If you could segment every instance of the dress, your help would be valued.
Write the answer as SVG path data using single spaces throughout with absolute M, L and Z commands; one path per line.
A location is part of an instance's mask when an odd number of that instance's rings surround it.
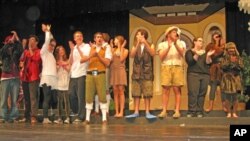
M 113 59 L 110 66 L 110 84 L 111 86 L 118 85 L 125 85 L 126 87 L 127 83 L 127 77 L 125 67 L 125 61 L 122 63 L 121 64 L 120 58 L 121 57 L 115 54 L 113 55 Z

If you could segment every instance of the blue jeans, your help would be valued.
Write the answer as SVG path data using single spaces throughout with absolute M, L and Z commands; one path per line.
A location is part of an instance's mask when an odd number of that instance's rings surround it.
M 18 107 L 17 109 L 16 103 L 19 93 L 20 86 L 20 82 L 19 78 L 15 78 L 13 79 L 2 80 L 1 83 L 2 90 L 1 97 L 1 102 L 2 116 L 4 120 L 13 120 L 17 118 L 18 118 L 19 114 Z M 11 102 L 11 107 L 9 116 L 9 118 L 7 114 L 8 112 L 8 97 L 10 94 Z

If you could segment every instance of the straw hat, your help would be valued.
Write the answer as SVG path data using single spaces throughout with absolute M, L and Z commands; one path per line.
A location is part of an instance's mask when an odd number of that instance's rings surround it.
M 181 32 L 181 31 L 178 27 L 174 26 L 170 26 L 172 27 L 168 27 L 166 30 L 165 35 L 167 36 L 172 30 L 176 30 L 178 36 L 180 36 Z

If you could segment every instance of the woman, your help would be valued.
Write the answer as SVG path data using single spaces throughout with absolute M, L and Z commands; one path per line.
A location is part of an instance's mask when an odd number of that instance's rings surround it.
M 188 97 L 188 112 L 187 117 L 192 117 L 196 116 L 199 117 L 203 117 L 203 109 L 206 91 L 207 91 L 207 87 L 209 82 L 209 65 L 212 61 L 211 56 L 212 55 L 214 54 L 215 50 L 210 50 L 209 52 L 205 52 L 203 48 L 203 39 L 199 37 L 200 38 L 194 38 L 193 42 L 194 46 L 194 47 L 186 52 L 185 58 L 188 65 L 187 73 Z M 213 46 L 213 43 L 211 43 L 207 46 Z
M 63 46 L 58 46 L 55 51 L 55 54 L 57 66 L 57 77 L 58 81 L 57 88 L 58 106 L 59 112 L 59 119 L 54 122 L 57 123 L 62 123 L 63 119 L 62 121 L 63 103 L 65 106 L 65 112 L 66 120 L 64 120 L 64 123 L 69 124 L 70 120 L 69 118 L 70 112 L 69 93 L 68 94 L 69 84 L 69 76 L 70 66 L 67 57 L 66 52 Z
M 124 40 L 124 37 L 120 35 L 119 35 L 115 37 L 114 42 L 114 47 L 115 47 L 112 51 L 113 57 L 111 61 L 110 70 L 110 84 L 113 88 L 115 104 L 115 117 L 123 117 L 124 113 L 123 111 L 125 102 L 124 89 L 127 84 L 127 77 L 125 67 L 125 62 L 128 55 L 128 51 L 125 47 L 126 43 L 126 40 Z
M 241 77 L 240 74 L 243 68 L 243 61 L 239 54 L 239 53 L 237 50 L 235 43 L 231 42 L 230 42 L 226 44 L 225 54 L 224 55 L 221 62 L 221 67 L 223 71 L 223 74 L 221 82 L 221 91 L 224 96 L 225 94 L 225 102 L 227 113 L 227 117 L 232 117 L 236 118 L 239 116 L 236 114 L 238 103 L 237 95 L 243 90 L 242 85 Z
M 212 63 L 210 69 L 210 84 L 209 103 L 209 107 L 204 111 L 209 112 L 212 110 L 213 110 L 213 106 L 215 97 L 216 90 L 218 85 L 219 87 L 222 75 L 222 71 L 220 67 L 220 63 L 221 57 L 222 57 L 224 52 L 225 42 L 223 38 L 222 37 L 221 33 L 217 31 L 215 31 L 212 35 L 211 43 L 215 44 L 214 45 L 206 48 L 207 51 L 211 50 L 215 50 L 215 52 L 213 56 L 212 57 Z M 224 97 L 222 93 L 221 96 L 222 104 L 224 111 L 226 111 L 225 106 Z

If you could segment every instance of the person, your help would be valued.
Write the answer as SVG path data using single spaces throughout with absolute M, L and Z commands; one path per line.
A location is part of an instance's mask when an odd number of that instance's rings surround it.
M 28 40 L 28 49 L 24 51 L 24 52 L 20 59 L 20 66 L 21 68 L 20 77 L 22 81 L 22 86 L 24 95 L 25 105 L 25 110 L 24 117 L 23 121 L 26 122 L 36 123 L 37 122 L 37 118 L 38 102 L 37 103 L 39 86 L 41 67 L 41 63 L 42 63 L 40 54 L 40 50 L 37 45 L 39 41 L 38 37 L 34 35 L 30 35 L 29 39 Z
M 109 82 L 110 78 L 110 71 L 109 67 L 110 66 L 106 67 L 106 72 L 105 70 L 106 78 L 106 91 L 107 107 L 107 116 L 109 116 L 109 108 L 111 99 L 110 90 L 109 91 L 110 87 L 110 82 L 109 84 L 110 80 Z M 108 46 L 110 46 L 109 42 L 110 38 L 109 34 L 107 33 L 102 33 L 103 37 L 103 41 L 102 45 L 103 47 Z M 99 115 L 100 104 L 99 101 L 98 95 L 95 95 L 95 110 L 94 115 Z
M 210 84 L 209 101 L 209 105 L 207 109 L 204 110 L 208 113 L 213 110 L 213 106 L 215 97 L 215 95 L 217 88 L 220 84 L 221 79 L 222 75 L 222 71 L 220 67 L 220 61 L 224 51 L 225 43 L 224 39 L 222 37 L 221 33 L 217 31 L 214 31 L 212 35 L 212 39 L 211 43 L 214 43 L 214 46 L 207 46 L 211 48 L 206 48 L 206 51 L 213 50 L 215 50 L 215 52 L 212 57 L 212 63 L 210 67 L 210 81 L 209 86 Z M 225 104 L 225 102 L 223 94 L 221 94 L 221 98 L 223 110 L 226 111 Z
M 73 112 L 77 114 L 77 118 L 72 122 L 76 124 L 83 121 L 84 120 L 85 112 L 85 90 L 86 82 L 85 84 L 86 79 L 86 75 L 88 66 L 88 61 L 89 57 L 88 56 L 90 52 L 90 48 L 89 44 L 83 42 L 83 33 L 80 31 L 76 31 L 73 36 L 75 44 L 71 41 L 69 41 L 70 53 L 69 62 L 71 66 L 70 73 L 70 80 L 69 87 L 70 101 L 71 105 L 70 106 Z
M 221 91 L 225 96 L 225 103 L 227 112 L 227 116 L 228 118 L 232 117 L 237 118 L 238 116 L 237 114 L 238 100 L 237 96 L 243 91 L 242 83 L 241 72 L 243 69 L 243 61 L 238 51 L 234 42 L 228 42 L 227 44 L 226 42 L 225 52 L 221 61 L 221 68 L 223 72 L 222 78 L 221 81 Z
M 0 59 L 2 63 L 1 85 L 1 103 L 0 103 L 3 122 L 9 122 L 11 123 L 16 121 L 18 122 L 19 115 L 19 111 L 17 106 L 16 103 L 19 93 L 20 80 L 19 75 L 19 58 L 20 58 L 23 51 L 22 45 L 16 32 L 17 31 L 11 31 L 11 35 L 7 36 L 5 40 L 4 46 L 0 49 Z M 10 96 L 11 103 L 10 112 L 8 115 L 8 96 Z
M 57 77 L 56 62 L 55 58 L 53 54 L 56 44 L 56 42 L 52 35 L 50 31 L 51 27 L 51 25 L 46 24 L 42 24 L 42 30 L 45 34 L 45 41 L 40 51 L 40 53 L 42 61 L 42 69 L 40 85 L 43 89 L 44 98 L 43 103 L 43 118 L 44 116 L 43 123 L 45 124 L 51 123 L 53 122 L 48 119 L 48 113 L 49 105 L 52 95 L 56 89 L 57 87 Z
M 114 38 L 114 47 L 116 47 L 112 49 L 112 58 L 110 66 L 110 84 L 113 88 L 114 95 L 115 109 L 115 113 L 114 117 L 123 117 L 124 113 L 125 99 L 124 91 L 125 87 L 127 84 L 127 77 L 125 67 L 126 69 L 125 65 L 126 59 L 128 55 L 128 51 L 125 47 L 126 43 L 126 41 L 123 36 L 119 35 Z
M 58 105 L 59 115 L 58 120 L 57 120 L 53 122 L 58 124 L 64 122 L 62 123 L 69 124 L 70 122 L 70 117 L 69 119 L 70 112 L 69 93 L 68 94 L 69 83 L 69 79 L 70 79 L 69 75 L 70 71 L 70 66 L 67 57 L 65 49 L 63 46 L 58 46 L 55 51 L 55 56 L 57 64 L 57 81 L 58 81 L 57 85 L 57 89 Z M 62 118 L 63 108 L 63 104 L 65 108 L 65 114 L 66 118 L 63 122 Z
M 168 116 L 167 115 L 167 109 L 170 91 L 171 86 L 172 87 L 175 94 L 175 113 L 173 114 L 173 118 L 178 118 L 181 116 L 180 111 L 180 106 L 181 88 L 184 84 L 184 76 L 183 59 L 186 47 L 185 42 L 181 41 L 180 38 L 181 31 L 178 27 L 174 26 L 170 26 L 172 27 L 167 28 L 165 35 L 166 35 L 166 41 L 162 42 L 158 45 L 158 50 L 159 56 L 162 62 L 161 65 L 161 75 L 162 81 L 161 79 L 162 91 L 162 102 L 163 108 L 162 112 L 157 116 L 161 118 Z
M 102 111 L 102 124 L 105 125 L 107 124 L 107 109 L 106 88 L 106 77 L 105 73 L 106 67 L 110 66 L 110 61 L 112 57 L 111 49 L 110 46 L 103 46 L 103 37 L 102 33 L 98 32 L 94 34 L 94 44 L 91 43 L 91 51 L 89 55 L 89 65 L 87 73 L 86 82 L 86 119 L 85 124 L 89 124 L 90 122 L 90 114 L 93 107 L 94 96 L 97 92 L 99 98 L 101 113 Z
M 155 50 L 154 45 L 150 43 L 147 41 L 148 37 L 148 33 L 146 30 L 142 29 L 138 29 L 135 35 L 134 44 L 130 53 L 130 57 L 134 59 L 133 63 L 132 80 L 132 96 L 134 100 L 134 113 L 130 115 L 127 115 L 126 118 L 134 118 L 139 117 L 139 112 L 140 98 L 143 96 L 145 104 L 145 115 L 147 119 L 152 119 L 157 117 L 153 115 L 150 112 L 150 105 L 151 99 L 153 96 L 153 57 L 155 54 Z
M 199 117 L 203 117 L 203 109 L 205 98 L 206 93 L 207 91 L 207 87 L 209 83 L 209 65 L 212 61 L 211 56 L 216 51 L 212 50 L 208 51 L 210 52 L 206 52 L 203 48 L 203 39 L 200 37 L 193 39 L 193 44 L 194 44 L 193 48 L 186 51 L 185 55 L 185 59 L 188 66 L 187 71 L 187 78 L 188 98 L 188 110 L 187 117 L 192 117 L 196 116 Z M 213 43 L 209 44 L 210 45 Z

